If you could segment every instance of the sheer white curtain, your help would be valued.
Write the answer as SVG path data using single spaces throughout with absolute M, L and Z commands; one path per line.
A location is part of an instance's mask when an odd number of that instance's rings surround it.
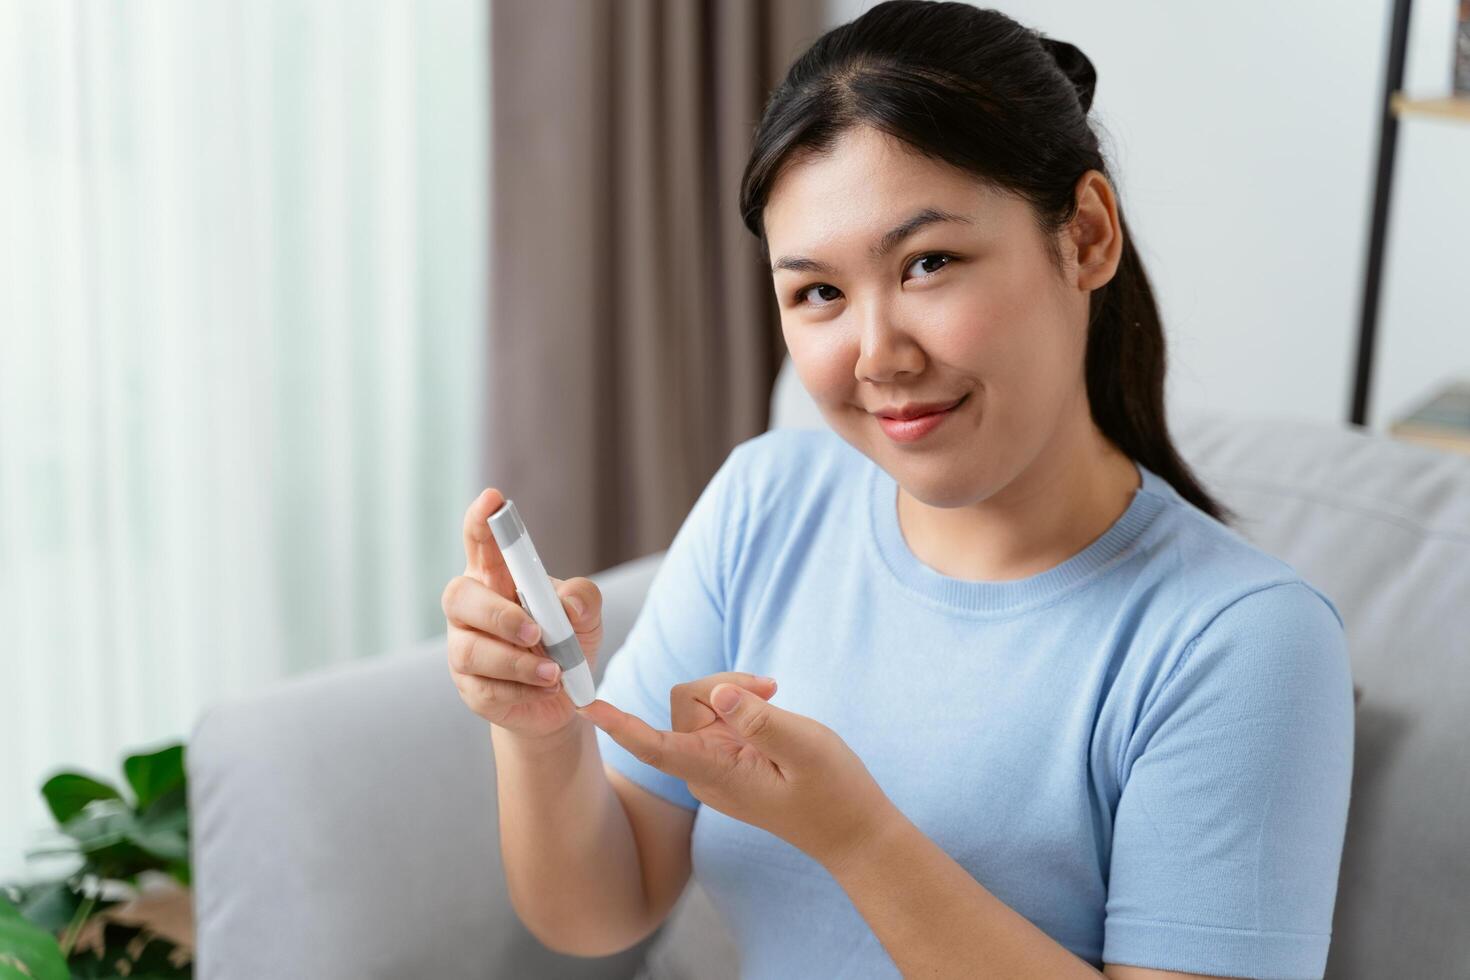
M 331 662 L 374 655 L 442 630 L 441 586 L 463 567 L 459 515 L 475 494 L 484 303 L 488 24 L 482 0 L 361 2 L 7 0 L 0 4 L 0 877 L 14 877 L 49 821 L 36 789 L 52 768 L 77 766 L 115 779 L 123 753 L 187 734 L 204 705 Z

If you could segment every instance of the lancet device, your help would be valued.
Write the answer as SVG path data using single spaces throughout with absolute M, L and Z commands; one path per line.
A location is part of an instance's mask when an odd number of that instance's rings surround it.
M 541 629 L 541 641 L 551 659 L 560 665 L 562 687 L 576 707 L 585 707 L 595 699 L 595 684 L 581 646 L 560 599 L 546 572 L 524 523 L 512 501 L 507 499 L 503 506 L 489 516 L 487 520 L 515 583 L 518 601 Z

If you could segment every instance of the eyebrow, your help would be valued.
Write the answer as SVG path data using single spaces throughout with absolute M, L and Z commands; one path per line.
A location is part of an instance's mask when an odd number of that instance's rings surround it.
M 960 214 L 930 207 L 919 211 L 883 235 L 869 250 L 874 259 L 884 257 L 906 238 L 929 224 L 940 222 L 955 222 L 973 224 L 972 219 Z M 772 265 L 772 273 L 785 269 L 796 271 L 832 275 L 837 271 L 826 264 L 810 258 L 799 256 L 783 256 Z

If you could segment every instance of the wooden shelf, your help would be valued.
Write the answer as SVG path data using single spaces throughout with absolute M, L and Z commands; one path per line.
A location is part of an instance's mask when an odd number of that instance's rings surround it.
M 1401 117 L 1410 115 L 1421 116 L 1432 116 L 1470 122 L 1470 95 L 1463 95 L 1435 98 L 1411 98 L 1400 92 L 1394 92 L 1391 98 L 1391 107 L 1394 114 Z

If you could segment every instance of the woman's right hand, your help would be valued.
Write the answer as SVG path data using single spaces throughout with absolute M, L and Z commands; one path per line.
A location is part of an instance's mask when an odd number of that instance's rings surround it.
M 452 679 L 466 705 L 479 716 L 522 739 L 554 741 L 575 729 L 579 713 L 561 687 L 559 666 L 544 652 L 538 627 L 516 599 L 515 584 L 486 520 L 505 503 L 503 495 L 492 487 L 484 491 L 465 512 L 463 534 L 467 560 L 464 574 L 449 580 L 440 600 L 448 624 L 448 662 Z M 595 667 L 603 633 L 601 590 L 589 577 L 562 580 L 548 576 L 562 601 L 591 671 Z M 671 692 L 671 715 L 677 731 L 710 708 L 701 706 L 716 682 L 737 683 L 768 699 L 775 686 L 748 673 L 727 672 L 675 687 Z M 521 637 L 518 631 L 528 623 L 534 631 L 530 637 Z M 537 669 L 550 666 L 550 679 L 538 676 Z
M 448 664 L 453 681 L 467 707 L 486 720 L 527 739 L 556 738 L 572 729 L 579 716 L 574 705 L 562 689 L 559 666 L 544 652 L 539 627 L 517 601 L 515 584 L 486 519 L 506 502 L 498 489 L 485 490 L 466 510 L 463 532 L 467 563 L 464 574 L 449 580 L 440 600 L 448 625 Z M 595 583 L 584 577 L 562 580 L 550 576 L 592 670 L 602 637 L 602 593 Z M 550 678 L 538 676 L 538 668 L 549 668 Z M 519 634 L 526 625 L 532 630 L 529 637 Z

